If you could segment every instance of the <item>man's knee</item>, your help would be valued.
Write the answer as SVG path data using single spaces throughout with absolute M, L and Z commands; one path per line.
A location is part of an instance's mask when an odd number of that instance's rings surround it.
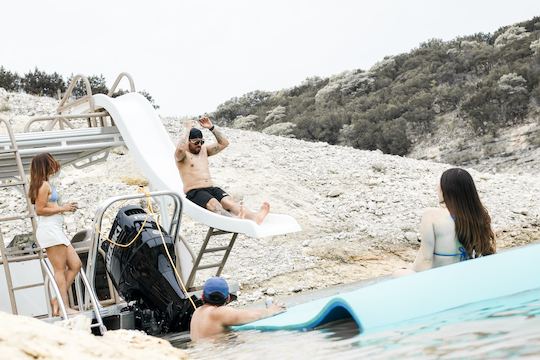
M 222 205 L 220 203 L 217 199 L 213 198 L 211 199 L 210 199 L 206 205 L 206 208 L 211 211 L 213 212 L 217 212 L 223 209 Z
M 224 208 L 228 210 L 236 205 L 234 200 L 233 200 L 231 196 L 226 196 L 221 199 L 220 203 L 222 206 Z

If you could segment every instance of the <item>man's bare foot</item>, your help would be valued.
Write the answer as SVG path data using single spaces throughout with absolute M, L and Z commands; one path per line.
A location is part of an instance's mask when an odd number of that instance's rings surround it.
M 55 317 L 60 315 L 60 311 L 58 302 L 57 298 L 56 298 L 51 299 L 52 316 Z
M 268 202 L 263 202 L 259 211 L 256 215 L 255 218 L 255 222 L 260 225 L 263 221 L 265 217 L 266 217 L 270 210 L 270 206 Z
M 243 219 L 244 219 L 246 218 L 246 214 L 244 206 L 242 200 L 240 203 L 240 207 L 238 215 L 238 218 Z

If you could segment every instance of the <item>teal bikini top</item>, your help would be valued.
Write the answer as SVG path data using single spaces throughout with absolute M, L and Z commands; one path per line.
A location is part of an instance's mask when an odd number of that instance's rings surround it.
M 49 198 L 49 202 L 57 202 L 59 198 L 58 192 L 57 191 L 55 187 L 51 186 L 51 194 Z
M 462 246 L 458 248 L 459 253 L 453 254 L 446 254 L 438 253 L 434 252 L 434 255 L 440 256 L 451 257 L 460 256 L 460 261 L 464 261 L 469 259 L 468 253 L 467 252 L 464 248 L 463 246 Z

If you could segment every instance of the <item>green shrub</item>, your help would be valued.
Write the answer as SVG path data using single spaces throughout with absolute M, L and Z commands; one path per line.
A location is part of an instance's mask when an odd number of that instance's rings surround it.
M 103 94 L 107 94 L 109 90 L 106 84 L 106 80 L 102 74 L 98 75 L 100 76 L 94 75 L 88 76 L 87 78 L 89 82 L 92 94 L 96 94 L 100 93 Z M 88 95 L 85 82 L 81 79 L 79 79 L 72 92 L 72 94 L 75 98 L 79 98 Z M 68 80 L 68 84 L 72 84 L 71 83 L 74 77 L 72 74 Z
M 151 95 L 145 90 L 138 91 L 138 93 L 139 93 L 145 97 L 152 105 L 155 109 L 159 109 L 159 105 L 155 104 L 155 101 Z M 127 94 L 129 91 L 122 89 L 118 89 L 110 96 L 114 98 Z
M 0 87 L 3 88 L 8 91 L 20 91 L 21 89 L 21 80 L 20 76 L 16 73 L 15 72 L 13 73 L 7 70 L 2 66 L 0 66 Z
M 378 140 L 378 148 L 384 152 L 387 153 L 399 155 L 404 155 L 408 153 L 411 143 L 407 135 L 407 120 L 404 118 L 399 118 L 383 123 L 381 126 L 381 134 Z
M 21 78 L 18 74 L 5 69 L 3 66 L 0 66 L 0 87 L 8 91 L 23 91 L 29 94 L 44 96 L 56 97 L 60 93 L 65 93 L 67 86 L 61 75 L 55 72 L 51 74 L 41 71 L 36 67 L 34 70 L 27 73 Z M 108 90 L 104 76 L 100 75 L 91 75 L 88 78 L 93 95 L 98 93 L 107 94 Z M 79 80 L 72 93 L 75 98 L 79 98 L 87 94 L 84 82 Z M 145 90 L 138 91 L 150 101 L 154 108 L 159 108 L 152 96 Z M 119 89 L 112 97 L 119 96 L 126 93 L 126 91 Z M 73 75 L 68 78 L 67 84 L 71 83 Z
M 146 90 L 142 90 L 137 92 L 139 93 L 145 97 L 152 105 L 155 109 L 159 109 L 160 107 L 160 106 L 156 104 L 154 99 Z
M 263 129 L 262 132 L 269 135 L 275 135 L 287 137 L 294 137 L 294 129 L 296 126 L 295 124 L 288 122 L 285 122 L 281 123 L 277 123 Z
M 36 67 L 33 72 L 26 73 L 22 80 L 22 90 L 29 94 L 44 96 L 55 97 L 61 92 L 65 91 L 66 87 L 65 83 L 62 77 L 57 73 L 48 74 L 43 71 L 41 71 Z

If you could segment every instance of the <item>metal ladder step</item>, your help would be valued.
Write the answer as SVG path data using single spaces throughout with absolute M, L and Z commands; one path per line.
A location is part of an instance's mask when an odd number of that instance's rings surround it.
M 0 155 L 2 154 L 15 153 L 19 151 L 16 149 L 8 149 L 10 150 L 2 149 L 4 150 L 0 150 Z
M 204 253 L 208 253 L 222 251 L 227 250 L 231 247 L 229 246 L 221 246 L 223 247 L 208 248 L 204 250 Z
M 13 291 L 16 291 L 30 288 L 42 286 L 45 286 L 45 282 L 40 282 L 42 283 L 37 283 L 15 287 L 12 288 Z
M 232 234 L 229 232 L 215 229 L 210 227 L 204 240 L 198 255 L 193 263 L 193 266 L 187 281 L 186 285 L 188 289 L 192 289 L 195 281 L 197 271 L 212 268 L 217 268 L 215 276 L 219 276 L 225 265 L 233 247 L 237 237 L 238 233 L 233 233 L 232 238 L 230 238 L 227 246 L 218 246 L 211 248 L 207 248 L 210 238 L 217 235 Z M 201 263 L 204 254 L 217 252 L 219 251 L 225 251 L 220 261 L 216 263 L 201 265 Z
M 19 186 L 25 185 L 25 182 L 21 181 L 19 181 L 15 182 L 2 184 L 1 183 L 0 188 L 6 187 Z
M 205 265 L 201 265 L 196 268 L 196 270 L 200 270 L 219 267 L 222 265 L 222 262 L 218 262 L 220 263 L 209 264 Z
M 0 218 L 0 222 L 7 221 L 20 220 L 29 218 L 33 218 L 35 216 L 31 215 L 28 214 L 26 215 L 13 216 L 5 217 Z

